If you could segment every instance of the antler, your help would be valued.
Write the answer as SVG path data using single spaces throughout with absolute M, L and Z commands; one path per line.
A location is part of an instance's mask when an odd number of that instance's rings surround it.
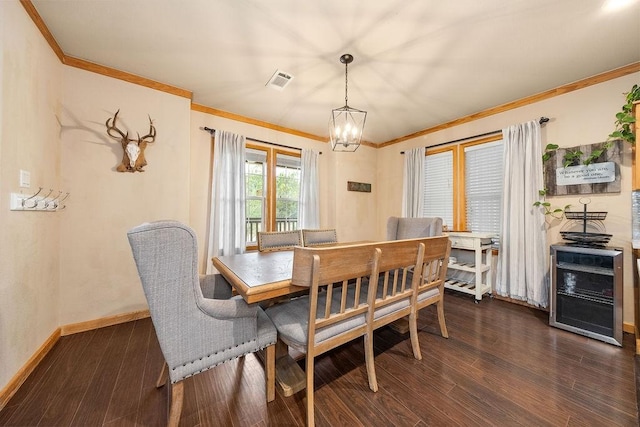
M 154 143 L 156 135 L 156 130 L 154 126 L 153 125 L 152 119 L 148 115 L 150 124 L 150 129 L 148 134 L 142 137 L 141 138 L 138 133 L 138 140 L 140 142 Z M 147 138 L 151 138 L 148 141 Z
M 113 138 L 120 139 L 123 144 L 127 144 L 129 140 L 128 137 L 128 131 L 126 134 L 116 127 L 116 122 L 119 110 L 114 115 L 113 119 L 107 119 L 106 123 L 107 130 L 107 134 Z M 111 133 L 113 131 L 117 132 L 119 136 L 115 135 Z M 108 123 L 111 121 L 111 124 Z

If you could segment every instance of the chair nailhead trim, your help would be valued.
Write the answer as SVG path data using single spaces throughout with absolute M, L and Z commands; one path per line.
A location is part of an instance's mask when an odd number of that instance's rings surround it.
M 171 381 L 172 385 L 180 381 L 200 373 L 208 370 L 214 367 L 226 362 L 247 355 L 256 351 L 249 351 L 240 355 L 223 360 L 215 364 L 192 373 L 181 378 L 175 381 Z M 203 357 L 197 360 L 202 360 L 209 357 L 213 356 L 225 350 L 223 350 L 208 355 Z M 274 341 L 266 345 L 258 348 L 258 350 L 262 350 L 265 348 L 277 343 Z M 184 363 L 181 367 L 185 367 L 188 365 L 196 362 L 196 360 Z M 236 348 L 240 346 L 249 342 L 253 342 L 257 340 L 252 340 L 235 346 Z M 175 371 L 179 367 L 175 367 L 170 370 Z M 231 347 L 227 348 L 231 350 Z

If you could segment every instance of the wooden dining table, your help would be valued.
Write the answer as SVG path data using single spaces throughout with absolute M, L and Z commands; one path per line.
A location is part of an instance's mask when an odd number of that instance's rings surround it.
M 275 251 L 273 252 L 250 252 L 212 258 L 213 265 L 243 298 L 248 303 L 257 303 L 271 301 L 302 291 L 308 288 L 291 285 L 293 258 L 293 251 Z M 306 380 L 304 372 L 289 353 L 289 347 L 278 339 L 276 346 L 276 380 L 285 396 L 290 396 L 305 388 Z
M 212 258 L 212 262 L 215 267 L 244 299 L 248 303 L 264 302 L 303 291 L 308 288 L 293 285 L 291 282 L 293 266 L 293 251 L 288 249 L 283 251 L 259 252 L 249 252 Z M 324 247 L 349 246 L 367 243 L 372 243 L 372 241 L 352 241 L 321 245 Z

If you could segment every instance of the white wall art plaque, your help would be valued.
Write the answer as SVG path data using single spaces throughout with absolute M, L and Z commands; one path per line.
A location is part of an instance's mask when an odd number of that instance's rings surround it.
M 601 155 L 591 165 L 583 165 L 582 161 L 590 156 L 592 152 L 601 148 L 604 143 L 599 143 L 570 147 L 559 148 L 552 153 L 550 158 L 543 163 L 545 188 L 548 196 L 607 193 L 619 193 L 621 189 L 620 168 L 622 145 L 622 141 L 616 140 L 612 146 Z M 564 162 L 564 157 L 567 152 L 574 152 L 581 151 L 580 161 L 565 167 Z
M 595 163 L 587 165 L 570 166 L 558 168 L 556 170 L 556 183 L 558 186 L 563 185 L 593 184 L 596 183 L 606 183 L 615 181 L 615 162 L 605 162 L 603 163 Z

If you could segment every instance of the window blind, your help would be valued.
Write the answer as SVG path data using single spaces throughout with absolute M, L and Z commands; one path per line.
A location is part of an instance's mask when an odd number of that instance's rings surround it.
M 466 208 L 466 227 L 468 231 L 492 233 L 498 234 L 500 230 L 501 201 L 504 175 L 503 168 L 503 140 L 467 147 L 463 150 L 465 154 L 465 186 Z
M 440 153 L 426 156 L 425 165 L 424 205 L 423 212 L 423 217 L 441 217 L 445 226 L 453 227 L 453 154 L 452 150 Z

